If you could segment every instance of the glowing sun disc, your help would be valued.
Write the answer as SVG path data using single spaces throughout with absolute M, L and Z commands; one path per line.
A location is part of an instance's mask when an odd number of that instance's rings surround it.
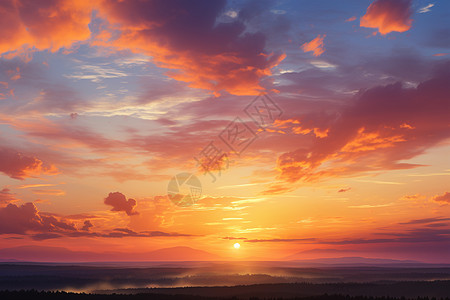
M 240 244 L 239 243 L 235 243 L 234 246 L 235 249 L 239 249 L 240 248 Z

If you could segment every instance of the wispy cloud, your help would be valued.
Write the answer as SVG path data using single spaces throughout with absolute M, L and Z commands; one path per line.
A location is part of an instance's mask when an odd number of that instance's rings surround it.
M 429 4 L 421 8 L 416 12 L 421 13 L 425 13 L 430 12 L 432 7 L 434 7 L 434 4 L 432 3 Z
M 395 203 L 389 203 L 387 204 L 372 204 L 360 205 L 348 206 L 348 208 L 359 208 L 363 209 L 368 208 L 378 208 L 391 206 Z

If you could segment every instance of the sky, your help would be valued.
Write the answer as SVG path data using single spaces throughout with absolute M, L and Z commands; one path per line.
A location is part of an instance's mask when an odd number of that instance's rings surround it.
M 249 1 L 151 0 L 147 1 L 1 0 L 0 5 L 0 248 L 27 246 L 63 247 L 73 251 L 120 252 L 119 260 L 133 261 L 136 253 L 181 246 L 206 251 L 224 260 L 275 260 L 354 256 L 439 262 L 450 262 L 450 2 L 442 0 Z M 26 259 L 33 260 L 32 249 Z

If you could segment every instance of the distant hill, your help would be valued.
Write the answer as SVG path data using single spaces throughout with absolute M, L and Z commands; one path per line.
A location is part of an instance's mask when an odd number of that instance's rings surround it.
M 17 261 L 40 262 L 83 262 L 106 261 L 201 261 L 220 260 L 220 257 L 205 251 L 186 247 L 174 247 L 155 250 L 150 252 L 136 253 L 106 252 L 102 253 L 86 251 L 73 251 L 63 247 L 29 246 L 20 246 L 16 247 L 0 249 L 0 261 L 7 262 Z

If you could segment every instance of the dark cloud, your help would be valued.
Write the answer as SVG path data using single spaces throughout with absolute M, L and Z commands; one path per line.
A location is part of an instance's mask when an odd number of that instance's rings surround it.
M 29 232 L 40 232 L 44 233 L 57 232 L 75 232 L 76 230 L 73 224 L 67 222 L 53 216 L 47 216 L 39 213 L 36 207 L 33 203 L 29 202 L 21 205 L 9 204 L 6 207 L 0 208 L 0 234 L 25 234 Z
M 300 238 L 284 239 L 280 239 L 276 238 L 274 239 L 251 239 L 245 240 L 245 242 L 254 243 L 274 242 L 282 242 L 280 243 L 287 242 L 314 242 L 318 239 L 312 238 Z
M 0 171 L 14 179 L 23 179 L 29 177 L 37 176 L 41 174 L 51 174 L 56 172 L 56 168 L 52 166 L 45 166 L 43 162 L 39 159 L 30 155 L 23 154 L 23 153 L 13 149 L 0 146 Z
M 299 127 L 327 129 L 325 136 L 315 138 L 312 145 L 308 146 L 303 145 L 298 150 L 281 155 L 278 160 L 278 165 L 281 171 L 281 178 L 293 183 L 299 180 L 314 180 L 325 177 L 349 175 L 361 173 L 371 170 L 388 170 L 414 168 L 418 166 L 402 162 L 423 153 L 427 149 L 450 137 L 448 117 L 450 113 L 450 72 L 442 67 L 432 79 L 422 82 L 415 88 L 405 87 L 400 83 L 376 87 L 363 92 L 350 104 L 342 109 L 337 118 L 331 118 L 325 114 L 314 119 L 311 124 L 307 123 L 312 118 L 299 119 L 295 126 Z M 326 161 L 330 165 L 325 169 L 320 168 Z M 354 163 L 348 165 L 349 160 Z
M 104 203 L 107 205 L 113 206 L 112 207 L 111 211 L 124 211 L 129 216 L 138 214 L 138 212 L 133 210 L 136 205 L 136 200 L 132 199 L 126 199 L 125 195 L 119 192 L 112 192 L 114 193 L 109 193 L 108 197 L 104 198 Z
M 193 235 L 174 232 L 152 231 L 143 231 L 137 232 L 128 228 L 116 228 L 112 230 L 107 230 L 100 232 L 96 232 L 89 230 L 94 227 L 89 220 L 84 220 L 83 225 L 79 231 L 74 224 L 69 219 L 57 215 L 40 212 L 33 203 L 29 202 L 22 205 L 9 204 L 5 207 L 0 208 L 0 235 L 16 235 L 29 236 L 35 240 L 43 240 L 60 238 L 65 237 L 88 237 L 111 238 L 142 237 L 184 237 Z
M 278 54 L 271 55 L 265 53 L 265 37 L 263 33 L 257 32 L 248 32 L 244 23 L 240 20 L 224 23 L 217 23 L 216 19 L 221 16 L 225 7 L 226 1 L 170 1 L 156 0 L 152 1 L 103 1 L 99 13 L 112 24 L 119 25 L 120 37 L 114 40 L 101 43 L 106 46 L 115 46 L 120 49 L 131 49 L 151 55 L 156 65 L 172 70 L 166 74 L 179 81 L 187 82 L 192 87 L 213 91 L 216 95 L 223 90 L 235 95 L 254 95 L 263 89 L 259 83 L 260 79 L 270 74 L 271 68 L 277 65 L 285 56 Z
M 245 242 L 256 243 L 271 243 L 275 242 L 288 243 L 308 243 L 332 245 L 357 245 L 374 244 L 397 243 L 410 243 L 414 244 L 431 243 L 440 243 L 449 241 L 450 232 L 450 228 L 414 228 L 401 232 L 390 232 L 392 233 L 378 232 L 373 235 L 383 235 L 383 238 L 363 238 L 330 240 L 314 238 L 288 238 L 284 239 L 280 238 L 268 239 L 257 239 L 245 240 Z
M 407 222 L 400 223 L 398 223 L 403 225 L 408 224 L 426 224 L 445 221 L 450 221 L 450 218 L 436 217 L 432 218 L 428 218 L 412 220 Z
M 93 225 L 89 220 L 85 220 L 82 228 L 80 229 L 83 231 L 89 231 L 90 229 L 91 227 L 92 229 Z

